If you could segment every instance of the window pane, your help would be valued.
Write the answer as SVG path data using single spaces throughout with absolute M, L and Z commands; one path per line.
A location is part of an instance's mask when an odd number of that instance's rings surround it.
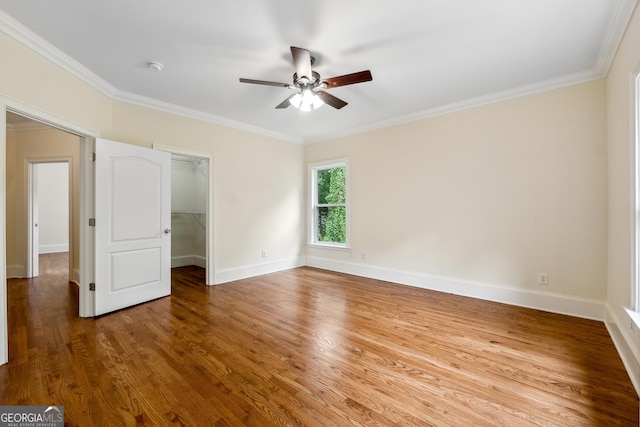
M 318 241 L 323 242 L 342 243 L 346 243 L 346 209 L 343 205 L 339 207 L 317 207 Z
M 338 167 L 336 168 L 317 170 L 317 192 L 318 198 L 317 203 L 322 204 L 338 204 L 345 203 L 345 167 Z

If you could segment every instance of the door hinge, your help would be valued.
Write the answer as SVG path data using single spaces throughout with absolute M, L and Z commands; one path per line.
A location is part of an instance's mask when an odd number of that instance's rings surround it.
M 89 152 L 89 161 L 94 162 L 95 162 L 96 158 L 96 154 L 95 152 L 91 152 L 90 154 Z
M 89 290 L 91 291 L 95 291 L 95 283 L 90 283 L 89 286 Z
M 89 218 L 89 226 L 94 227 L 95 227 L 95 218 Z

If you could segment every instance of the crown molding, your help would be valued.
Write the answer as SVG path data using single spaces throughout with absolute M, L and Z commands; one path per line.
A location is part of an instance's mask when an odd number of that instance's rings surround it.
M 453 103 L 424 110 L 406 115 L 353 128 L 343 132 L 327 134 L 304 141 L 309 144 L 350 136 L 356 134 L 363 133 L 422 120 L 492 104 L 565 87 L 598 79 L 605 77 L 598 71 L 589 71 L 556 78 L 503 91 L 493 93 Z
M 601 44 L 601 47 L 595 69 L 599 71 L 603 77 L 607 75 L 623 38 L 637 4 L 637 0 L 619 0 L 616 4 L 615 9 L 608 23 L 606 31 Z
M 181 116 L 207 122 L 257 134 L 276 139 L 294 143 L 301 144 L 305 142 L 303 139 L 272 131 L 267 129 L 228 119 L 219 116 L 165 102 L 123 91 L 118 91 L 114 94 L 113 99 L 119 101 Z
M 577 73 L 519 87 L 433 108 L 383 121 L 352 128 L 342 132 L 327 134 L 305 140 L 307 144 L 315 143 L 403 124 L 478 107 L 560 88 L 606 77 L 609 71 L 637 4 L 639 0 L 618 0 L 614 11 L 608 23 L 596 64 L 591 71 Z
M 68 55 L 63 52 L 24 26 L 0 9 L 0 30 L 37 53 L 107 96 L 112 97 L 116 90 L 113 86 Z

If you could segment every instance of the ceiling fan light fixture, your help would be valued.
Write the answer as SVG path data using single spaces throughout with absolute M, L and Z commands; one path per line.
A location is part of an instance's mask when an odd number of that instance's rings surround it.
M 318 94 L 317 94 L 310 89 L 304 89 L 299 93 L 295 94 L 289 101 L 291 105 L 303 111 L 311 111 L 321 107 L 324 103 Z

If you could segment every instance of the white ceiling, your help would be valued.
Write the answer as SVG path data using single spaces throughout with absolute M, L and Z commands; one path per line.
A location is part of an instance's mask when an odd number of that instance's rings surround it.
M 98 1 L 74 0 L 0 0 L 0 29 L 31 46 L 116 99 L 170 111 L 297 142 L 310 142 L 393 124 L 605 76 L 637 0 L 357 0 L 248 0 L 219 2 L 203 0 L 120 0 Z M 309 49 L 317 61 L 313 68 L 324 78 L 370 69 L 374 81 L 331 89 L 330 93 L 350 103 L 339 111 L 326 105 L 307 114 L 293 108 L 275 110 L 275 106 L 292 94 L 289 89 L 239 83 L 239 77 L 290 83 L 294 72 L 289 50 L 291 45 Z M 148 61 L 159 61 L 165 68 L 159 72 L 148 69 Z

